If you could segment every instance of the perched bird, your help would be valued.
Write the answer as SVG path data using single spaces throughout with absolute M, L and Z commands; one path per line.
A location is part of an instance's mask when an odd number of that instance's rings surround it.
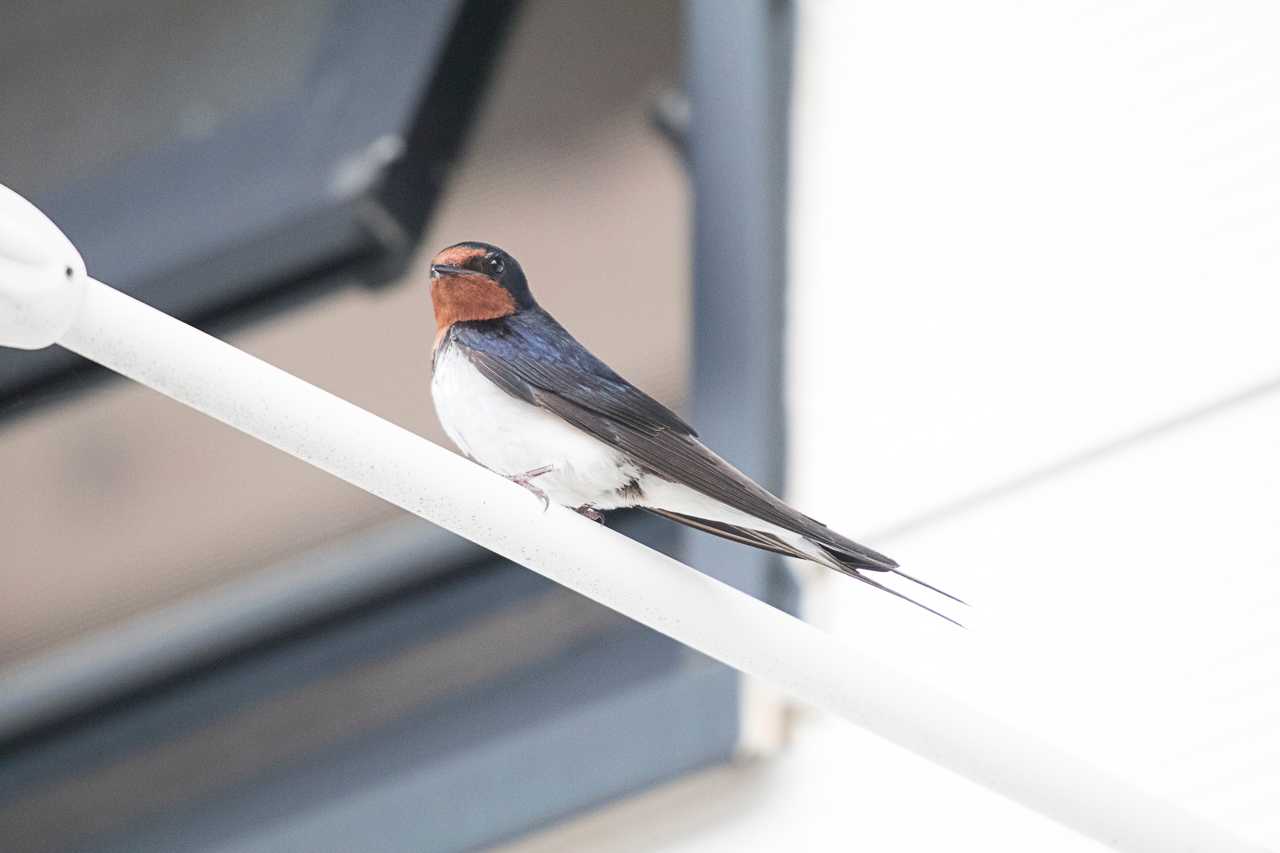
M 730 540 L 824 565 L 954 621 L 869 577 L 867 573 L 892 572 L 959 602 L 952 596 L 901 572 L 894 560 L 856 543 L 787 505 L 705 446 L 691 426 L 598 360 L 533 299 L 522 267 L 510 254 L 484 242 L 462 242 L 440 251 L 431 262 L 431 292 L 437 328 L 433 349 L 432 393 L 438 417 L 447 434 L 467 457 L 525 487 L 548 504 L 552 500 L 599 522 L 605 510 L 635 506 Z

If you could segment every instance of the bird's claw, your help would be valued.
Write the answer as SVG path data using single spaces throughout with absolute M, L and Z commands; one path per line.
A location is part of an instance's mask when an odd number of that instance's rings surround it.
M 550 500 L 546 493 L 532 483 L 532 479 L 555 470 L 553 465 L 545 465 L 516 475 L 507 475 L 507 479 L 521 486 L 532 493 L 536 497 L 542 501 L 544 514 L 549 508 Z

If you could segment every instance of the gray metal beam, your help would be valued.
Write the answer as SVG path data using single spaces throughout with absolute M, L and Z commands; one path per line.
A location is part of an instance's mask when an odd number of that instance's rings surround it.
M 694 423 L 708 443 L 766 487 L 777 492 L 785 484 L 785 430 L 783 376 L 786 258 L 787 111 L 789 100 L 793 4 L 774 0 L 688 0 L 685 7 L 688 33 L 687 77 L 691 112 L 687 144 L 694 191 Z M 778 558 L 698 534 L 691 536 L 686 556 L 691 564 L 762 598 L 794 605 L 794 586 Z

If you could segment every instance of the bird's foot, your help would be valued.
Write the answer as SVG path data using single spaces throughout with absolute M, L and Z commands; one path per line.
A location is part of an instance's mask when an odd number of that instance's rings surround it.
M 544 513 L 549 507 L 551 501 L 545 492 L 532 483 L 532 479 L 555 470 L 553 465 L 545 465 L 519 474 L 511 475 L 506 475 L 508 479 L 529 491 L 543 502 Z
M 605 520 L 604 515 L 589 504 L 585 504 L 575 509 L 575 512 L 591 520 L 600 524 L 604 524 Z

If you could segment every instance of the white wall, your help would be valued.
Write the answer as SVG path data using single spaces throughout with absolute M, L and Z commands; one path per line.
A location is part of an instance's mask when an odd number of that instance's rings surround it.
M 909 569 L 973 601 L 968 632 L 953 632 L 831 578 L 818 594 L 830 628 L 931 676 L 996 713 L 1030 727 L 1248 833 L 1280 845 L 1280 311 L 1280 9 L 1273 4 L 946 2 L 804 3 L 797 54 L 791 330 L 792 498 L 839 529 L 868 535 Z M 877 850 L 919 849 L 888 835 Z M 886 756 L 863 772 L 888 772 L 897 760 Z
M 898 558 L 907 569 L 973 601 L 963 632 L 833 575 L 814 583 L 810 612 L 829 629 L 1246 834 L 1280 848 L 1280 245 L 1280 6 L 1267 2 L 1064 3 L 812 0 L 801 3 L 795 96 L 790 340 L 791 496 L 802 509 Z M 785 755 L 760 766 L 706 774 L 520 844 L 520 850 L 1094 850 L 1097 846 L 843 724 L 808 717 Z

